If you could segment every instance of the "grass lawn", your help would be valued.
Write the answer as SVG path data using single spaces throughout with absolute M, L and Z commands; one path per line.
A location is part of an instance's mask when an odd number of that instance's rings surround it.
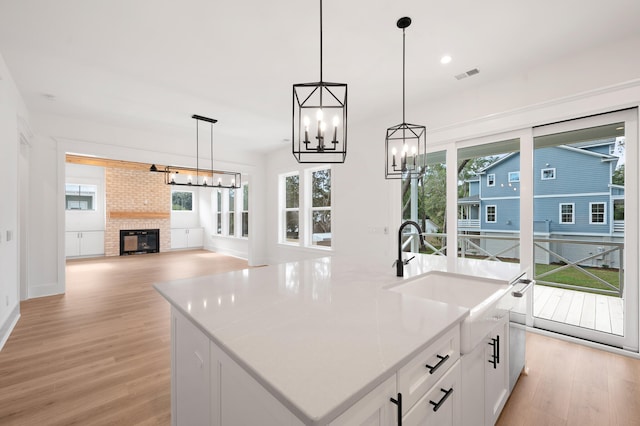
M 572 267 L 544 276 L 541 280 L 596 289 L 612 290 L 610 288 L 599 282 L 587 275 Z M 594 268 L 585 267 L 581 268 L 602 279 L 609 283 L 616 288 L 619 288 L 619 271 L 614 269 Z M 541 274 L 550 271 L 560 268 L 561 265 L 554 265 L 536 264 L 536 277 Z

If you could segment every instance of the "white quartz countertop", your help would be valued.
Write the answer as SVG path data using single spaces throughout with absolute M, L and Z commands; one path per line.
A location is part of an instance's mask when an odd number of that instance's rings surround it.
M 519 265 L 461 259 L 448 266 L 445 257 L 418 255 L 406 266 L 404 278 L 395 277 L 395 269 L 388 264 L 354 257 L 328 257 L 155 284 L 157 291 L 175 307 L 189 318 L 219 346 L 306 424 L 322 423 L 332 419 L 389 376 L 406 361 L 469 314 L 467 309 L 421 298 L 407 297 L 385 288 L 432 270 L 445 271 L 510 281 L 520 274 Z

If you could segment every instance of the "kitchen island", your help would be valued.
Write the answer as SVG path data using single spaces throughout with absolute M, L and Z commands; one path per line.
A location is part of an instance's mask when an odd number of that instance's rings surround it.
M 384 424 L 407 414 L 412 404 L 438 381 L 459 377 L 459 325 L 469 313 L 468 309 L 454 305 L 392 292 L 388 288 L 430 271 L 446 271 L 510 281 L 519 274 L 519 266 L 460 259 L 452 266 L 442 257 L 419 255 L 407 266 L 404 278 L 396 278 L 393 268 L 356 257 L 327 257 L 157 284 L 155 288 L 172 305 L 172 416 L 174 424 L 202 424 L 225 425 L 256 421 L 260 424 L 350 424 L 362 415 L 378 416 L 378 422 Z M 412 377 L 416 356 L 419 364 L 431 363 L 434 371 L 426 376 Z M 397 394 L 406 375 L 410 389 L 404 392 L 404 407 Z M 450 402 L 459 404 L 459 392 L 454 392 Z M 460 407 L 452 406 L 448 415 L 455 416 Z

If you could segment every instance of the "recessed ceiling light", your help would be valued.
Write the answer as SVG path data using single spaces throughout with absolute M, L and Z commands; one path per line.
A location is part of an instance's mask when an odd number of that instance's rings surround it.
M 451 62 L 452 61 L 452 57 L 449 55 L 445 55 L 440 59 L 441 64 L 447 64 Z

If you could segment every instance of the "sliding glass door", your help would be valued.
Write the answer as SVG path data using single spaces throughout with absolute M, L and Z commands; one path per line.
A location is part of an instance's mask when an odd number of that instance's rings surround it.
M 533 322 L 536 327 L 610 345 L 632 349 L 638 349 L 638 135 L 637 110 L 631 110 L 575 120 L 534 128 L 533 183 L 533 248 L 536 285 L 533 294 Z

